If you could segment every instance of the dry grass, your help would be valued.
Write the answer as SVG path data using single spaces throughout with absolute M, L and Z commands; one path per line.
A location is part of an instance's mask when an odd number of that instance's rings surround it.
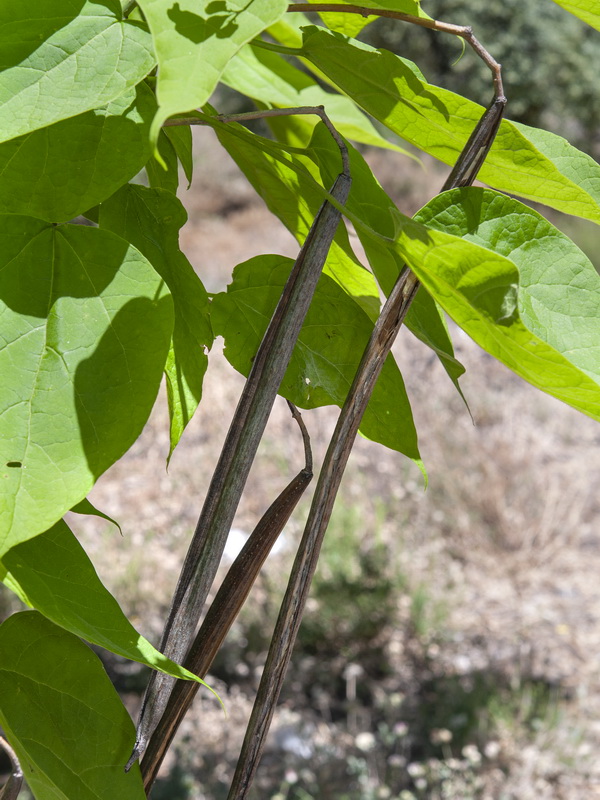
M 598 430 L 594 423 L 523 383 L 455 331 L 456 354 L 469 368 L 462 384 L 472 410 L 475 426 L 435 358 L 405 332 L 395 350 L 410 392 L 431 484 L 425 493 L 417 470 L 399 455 L 359 439 L 343 483 L 333 535 L 355 541 L 359 568 L 378 545 L 386 548 L 382 576 L 389 581 L 394 607 L 374 638 L 346 657 L 298 652 L 265 759 L 260 797 L 296 797 L 561 798 L 576 800 L 600 796 L 600 586 L 598 579 Z M 166 474 L 167 422 L 164 397 L 132 450 L 99 481 L 91 500 L 122 523 L 124 537 L 97 520 L 79 519 L 76 526 L 101 575 L 142 631 L 157 639 L 171 591 L 242 384 L 214 346 L 202 405 L 178 448 Z M 209 698 L 200 698 L 181 733 L 177 753 L 166 766 L 172 778 L 164 797 L 221 798 L 232 768 L 260 670 L 277 599 L 306 508 L 305 502 L 285 533 L 288 547 L 267 569 L 243 623 L 234 629 L 221 671 L 228 683 L 214 679 L 230 710 L 226 720 Z M 209 132 L 203 131 L 197 139 L 196 187 L 183 197 L 191 217 L 182 237 L 183 246 L 210 291 L 221 289 L 234 264 L 260 252 L 296 253 L 292 239 L 264 209 L 234 167 L 219 154 Z M 276 493 L 302 465 L 301 444 L 282 402 L 276 406 L 234 525 L 248 532 Z M 475 750 L 455 751 L 439 743 L 444 725 L 432 728 L 422 701 L 426 687 L 435 685 L 440 708 L 443 681 L 472 699 L 479 676 L 486 678 L 486 718 L 494 730 L 477 732 Z M 388 154 L 376 154 L 371 163 L 386 174 L 393 193 L 424 182 L 419 168 Z M 332 408 L 305 413 L 319 463 L 336 415 Z M 440 752 L 420 758 L 402 726 L 405 720 L 426 730 Z M 550 712 L 533 714 L 535 686 L 551 688 Z M 337 575 L 334 547 L 319 576 L 321 591 Z M 378 677 L 369 652 L 377 652 L 391 671 Z M 290 751 L 294 735 L 309 748 L 307 760 Z M 386 795 L 390 785 L 410 787 L 412 794 Z M 318 777 L 321 794 L 300 793 L 297 787 L 314 785 Z M 423 183 L 431 195 L 440 181 L 435 173 Z M 413 212 L 426 197 L 413 196 L 407 209 Z M 204 794 L 196 780 L 201 774 L 207 788 Z M 318 598 L 311 609 L 321 614 Z M 333 624 L 350 624 L 340 616 Z

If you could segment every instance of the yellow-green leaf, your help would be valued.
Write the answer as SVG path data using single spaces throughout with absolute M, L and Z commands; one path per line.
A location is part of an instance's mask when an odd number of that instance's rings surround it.
M 172 302 L 161 278 L 141 253 L 114 234 L 91 227 L 72 225 L 55 226 L 26 216 L 0 215 L 0 399 L 0 555 L 15 545 L 45 531 L 88 494 L 96 479 L 130 447 L 142 430 L 156 398 L 172 332 L 173 320 Z
M 214 90 L 229 59 L 244 45 L 281 17 L 287 8 L 286 0 L 182 0 L 174 3 L 170 0 L 138 0 L 148 22 L 153 38 L 159 66 L 157 88 L 158 110 L 152 129 L 155 143 L 161 125 L 171 115 L 192 110 L 205 104 Z
M 449 165 L 454 164 L 483 112 L 483 107 L 461 96 L 427 83 L 415 65 L 385 50 L 379 51 L 361 43 L 314 27 L 305 29 L 304 45 L 300 52 L 332 80 L 361 107 L 401 137 Z M 481 180 L 500 190 L 540 202 L 562 211 L 600 223 L 600 165 L 559 136 L 505 120 L 501 125 L 493 145 L 479 174 Z
M 117 601 L 102 583 L 86 553 L 64 521 L 60 521 L 49 530 L 13 548 L 3 556 L 0 562 L 0 574 L 2 581 L 28 605 L 41 613 L 55 624 L 75 635 L 117 654 L 179 678 L 203 681 L 161 654 L 131 624 L 121 609 Z
M 553 0 L 559 5 L 591 26 L 600 31 L 600 6 L 597 0 Z
M 155 62 L 150 35 L 139 25 L 121 20 L 121 9 L 117 0 L 81 0 L 75 3 L 70 0 L 5 0 L 0 5 L 0 50 L 1 54 L 0 93 L 1 116 L 0 121 L 0 143 L 105 105 L 140 82 L 153 67 Z

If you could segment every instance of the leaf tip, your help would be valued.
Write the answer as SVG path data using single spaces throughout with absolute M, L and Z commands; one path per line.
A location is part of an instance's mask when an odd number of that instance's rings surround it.
M 423 488 L 425 492 L 428 487 L 429 483 L 428 474 L 423 461 L 419 458 L 414 458 L 413 461 L 419 469 L 423 477 L 423 481 L 424 485 Z
M 149 134 L 150 144 L 152 151 L 154 157 L 166 172 L 168 168 L 166 163 L 159 151 L 158 144 L 158 140 L 162 126 L 166 118 L 164 115 L 157 112 L 152 122 Z

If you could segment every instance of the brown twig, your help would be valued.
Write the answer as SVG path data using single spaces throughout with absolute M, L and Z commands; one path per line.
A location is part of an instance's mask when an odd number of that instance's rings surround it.
M 330 12 L 356 14 L 366 17 L 373 16 L 394 19 L 463 38 L 492 71 L 494 86 L 494 95 L 495 99 L 505 98 L 504 93 L 501 72 L 501 66 L 481 44 L 474 35 L 471 26 L 462 26 L 433 19 L 417 17 L 399 12 L 383 9 L 370 8 L 358 5 L 341 5 L 330 3 L 293 3 L 288 6 L 287 12 Z

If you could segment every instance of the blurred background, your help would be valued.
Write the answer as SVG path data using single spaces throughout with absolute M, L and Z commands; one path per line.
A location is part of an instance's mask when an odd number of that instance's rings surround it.
M 600 501 L 596 490 L 600 477 L 600 428 L 593 421 L 528 386 L 452 327 L 457 356 L 468 369 L 461 382 L 473 420 L 434 355 L 404 330 L 394 349 L 411 397 L 429 482 L 426 492 L 419 471 L 400 455 L 360 438 L 353 452 L 329 529 L 304 622 L 252 797 L 279 800 L 402 798 L 531 800 L 600 798 Z M 226 364 L 217 341 L 210 356 L 203 401 L 166 470 L 168 419 L 164 391 L 146 429 L 129 453 L 99 480 L 90 500 L 121 523 L 123 534 L 102 520 L 75 516 L 71 521 L 104 581 L 141 632 L 158 642 L 177 576 L 244 379 Z M 599 92 L 600 37 L 548 0 L 432 0 L 425 9 L 436 18 L 473 26 L 477 36 L 503 64 L 510 118 L 553 130 L 596 158 L 600 151 Z M 208 693 L 199 693 L 151 796 L 157 800 L 220 800 L 226 797 L 288 573 L 310 501 L 310 490 L 284 533 L 207 679 L 226 702 L 228 719 Z M 195 130 L 195 181 L 181 196 L 190 218 L 182 233 L 182 247 L 210 292 L 224 291 L 234 265 L 260 253 L 297 254 L 297 245 L 261 202 L 208 129 Z M 429 80 L 487 104 L 491 94 L 489 74 L 472 54 L 453 38 L 381 20 L 367 27 L 361 38 L 415 61 Z M 220 575 L 267 506 L 303 464 L 302 442 L 283 401 L 278 400 L 246 489 Z M 404 213 L 412 214 L 438 190 L 448 170 L 424 155 L 422 165 L 394 153 L 364 149 L 364 154 L 380 181 Z M 132 714 L 136 714 L 148 674 L 139 665 L 99 653 Z M 597 227 L 544 209 L 544 213 L 600 264 Z M 337 416 L 337 408 L 304 412 L 318 468 Z M 213 102 L 223 112 L 247 110 L 233 91 L 222 90 Z M 1 595 L 3 616 L 17 608 L 6 592 Z

